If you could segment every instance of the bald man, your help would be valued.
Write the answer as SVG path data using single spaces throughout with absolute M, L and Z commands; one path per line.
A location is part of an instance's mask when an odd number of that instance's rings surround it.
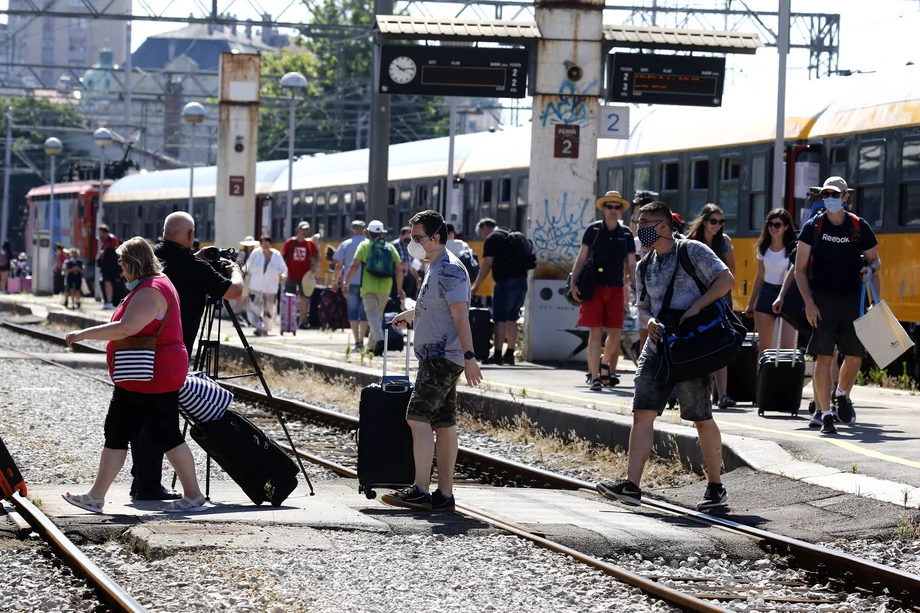
M 195 220 L 186 212 L 175 212 L 166 217 L 163 228 L 163 239 L 154 246 L 155 255 L 165 264 L 164 274 L 171 280 L 179 296 L 183 337 L 187 352 L 191 358 L 193 346 L 208 299 L 222 298 L 233 300 L 242 296 L 243 278 L 235 263 L 231 263 L 229 279 L 220 273 L 191 249 L 194 242 Z M 143 428 L 137 439 L 132 441 L 133 474 L 135 478 L 131 488 L 131 494 L 135 499 L 150 500 L 178 499 L 180 495 L 161 485 L 163 452 Z

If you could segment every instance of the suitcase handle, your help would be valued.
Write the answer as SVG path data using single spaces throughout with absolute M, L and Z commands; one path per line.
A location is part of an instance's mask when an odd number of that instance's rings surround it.
M 384 343 L 383 358 L 382 381 L 382 386 L 386 392 L 388 387 L 395 382 L 387 383 L 388 339 L 389 328 L 384 327 Z M 409 376 L 411 339 L 411 332 L 408 325 L 406 329 L 405 358 L 405 381 L 407 386 L 410 380 Z
M 777 325 L 775 325 L 774 340 L 774 347 L 775 351 L 774 356 L 774 364 L 778 364 L 778 360 L 779 356 L 781 335 L 784 322 L 783 317 L 777 317 Z M 794 365 L 798 354 L 798 329 L 794 327 L 794 335 L 793 346 L 790 359 L 790 364 Z

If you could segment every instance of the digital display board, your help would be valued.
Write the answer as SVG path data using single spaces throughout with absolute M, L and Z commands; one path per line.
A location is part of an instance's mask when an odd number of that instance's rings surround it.
M 617 53 L 607 57 L 607 85 L 606 100 L 610 102 L 717 107 L 721 105 L 725 70 L 725 57 L 704 57 L 644 54 L 627 54 Z
M 528 52 L 522 49 L 385 45 L 381 49 L 381 60 L 377 85 L 379 93 L 440 96 L 521 98 L 526 95 L 527 85 Z

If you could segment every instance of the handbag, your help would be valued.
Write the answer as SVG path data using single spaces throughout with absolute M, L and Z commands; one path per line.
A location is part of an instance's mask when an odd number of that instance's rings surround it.
M 747 333 L 745 327 L 728 305 L 724 298 L 720 298 L 683 322 L 678 323 L 683 312 L 670 308 L 677 268 L 664 297 L 661 312 L 661 338 L 658 342 L 660 360 L 656 377 L 670 385 L 708 375 L 728 365 L 740 351 Z M 679 264 L 696 283 L 702 296 L 708 290 L 698 277 L 687 252 L 687 241 L 681 240 L 678 244 L 678 254 Z
M 171 301 L 157 332 L 152 336 L 139 337 L 135 336 L 113 341 L 113 371 L 112 378 L 113 382 L 138 381 L 145 382 L 153 380 L 156 348 L 158 338 L 168 320 L 173 305 Z
M 871 280 L 866 278 L 868 289 L 874 303 L 865 311 L 866 291 L 862 292 L 860 300 L 860 312 L 864 314 L 854 322 L 855 333 L 879 368 L 885 368 L 905 352 L 915 345 L 891 311 L 884 300 L 879 300 Z
M 188 374 L 185 382 L 179 392 L 179 411 L 185 418 L 193 423 L 204 423 L 220 419 L 225 413 L 233 399 L 233 394 L 221 386 L 201 371 L 193 371 Z
M 590 301 L 593 297 L 596 284 L 597 271 L 594 261 L 595 245 L 603 226 L 598 225 L 596 233 L 589 249 L 589 254 L 580 272 L 576 283 L 579 293 L 580 301 L 576 299 L 572 293 L 573 274 L 569 272 L 564 290 L 564 295 L 567 301 L 574 306 L 579 306 L 583 302 Z M 603 224 L 603 222 L 597 222 L 596 223 Z

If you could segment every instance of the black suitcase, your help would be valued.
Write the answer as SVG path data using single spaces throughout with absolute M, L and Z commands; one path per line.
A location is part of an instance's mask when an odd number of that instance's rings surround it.
M 469 315 L 470 325 L 473 344 L 473 349 L 476 359 L 482 361 L 489 357 L 492 341 L 492 333 L 493 327 L 490 310 L 484 308 L 469 308 Z
M 4 498 L 8 498 L 12 496 L 14 492 L 18 491 L 22 497 L 27 496 L 27 487 L 21 473 L 11 455 L 0 438 L 0 493 Z
M 778 349 L 781 332 L 784 323 L 781 317 L 778 322 L 775 338 L 774 349 L 765 350 L 761 357 L 757 385 L 757 393 L 758 415 L 763 416 L 766 411 L 788 412 L 793 416 L 797 416 L 802 399 L 805 376 L 804 352 L 797 349 Z M 798 333 L 797 330 L 793 347 L 797 347 Z
M 224 416 L 217 420 L 192 425 L 190 432 L 193 439 L 212 457 L 255 504 L 259 505 L 268 500 L 276 508 L 296 489 L 298 468 L 290 456 L 248 419 L 231 410 L 227 410 Z
M 391 322 L 400 313 L 396 312 L 388 312 L 384 314 L 383 323 L 385 334 L 387 349 L 391 351 L 401 351 L 404 349 L 405 339 L 402 331 L 392 327 Z
M 759 343 L 756 333 L 748 333 L 739 353 L 728 366 L 727 381 L 727 395 L 737 402 L 754 402 L 756 398 L 757 386 L 757 368 L 759 348 Z
M 406 420 L 406 413 L 413 388 L 409 375 L 409 351 L 406 352 L 406 376 L 387 376 L 387 351 L 383 357 L 383 372 L 381 384 L 372 384 L 362 390 L 359 407 L 359 424 L 357 436 L 357 469 L 359 485 L 358 491 L 363 492 L 368 499 L 376 498 L 374 487 L 400 488 L 412 485 L 415 475 L 412 434 Z M 389 333 L 386 329 L 385 340 Z

